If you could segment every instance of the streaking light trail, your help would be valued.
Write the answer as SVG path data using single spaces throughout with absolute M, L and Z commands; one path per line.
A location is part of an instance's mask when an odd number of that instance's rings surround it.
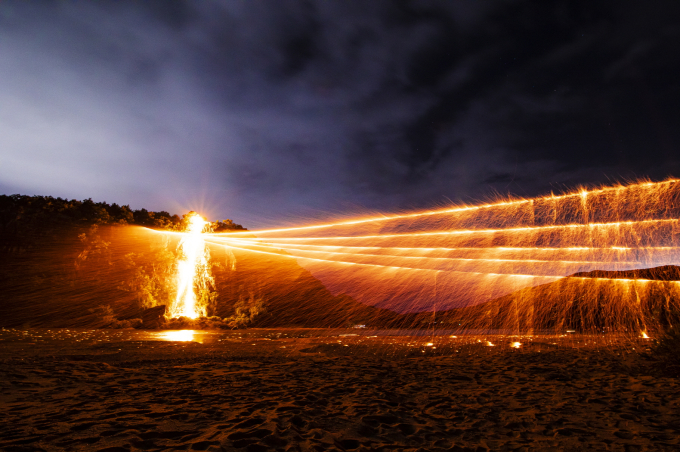
M 206 315 L 206 306 L 202 305 L 197 298 L 196 287 L 203 280 L 210 277 L 208 270 L 206 251 L 203 232 L 207 223 L 201 216 L 195 213 L 190 213 L 189 222 L 186 232 L 180 243 L 181 257 L 178 263 L 177 280 L 177 295 L 175 301 L 170 305 L 167 315 L 171 317 L 185 317 L 193 319 Z
M 177 296 L 168 315 L 201 318 L 207 311 L 198 287 L 211 278 L 207 268 L 207 246 L 220 246 L 237 260 L 248 256 L 251 268 L 292 259 L 318 279 L 334 296 L 347 295 L 363 305 L 382 309 L 369 311 L 383 319 L 406 319 L 411 326 L 434 325 L 451 329 L 492 329 L 522 332 L 538 329 L 594 331 L 617 330 L 635 331 L 637 337 L 676 321 L 680 296 L 680 275 L 675 266 L 680 260 L 680 179 L 654 183 L 648 182 L 576 192 L 564 195 L 505 201 L 497 203 L 343 221 L 319 225 L 203 235 L 204 219 L 192 216 L 188 233 L 181 235 L 182 258 L 178 265 Z M 276 277 L 268 276 L 256 284 L 276 284 Z M 362 324 L 372 322 L 366 317 Z
M 673 179 L 658 183 L 646 182 L 536 198 L 342 221 L 317 225 L 209 235 L 206 240 L 212 245 L 220 245 L 249 254 L 293 258 L 322 282 L 332 293 L 349 295 L 362 303 L 405 313 L 472 307 L 524 289 L 561 281 L 559 298 L 563 300 L 607 297 L 620 300 L 619 311 L 641 316 L 648 298 L 658 296 L 658 290 L 677 291 L 677 283 L 637 277 L 581 275 L 593 271 L 626 271 L 677 264 L 680 260 L 680 180 Z M 531 308 L 534 319 L 541 310 L 533 307 L 539 301 L 526 297 L 512 308 L 517 312 Z M 600 304 L 589 307 L 598 312 L 589 322 L 602 315 L 602 302 L 592 302 Z
M 669 189 L 675 189 L 680 179 L 670 179 L 660 183 L 644 182 L 627 186 L 621 185 L 590 190 L 582 189 L 576 192 L 557 196 L 553 195 L 531 199 L 519 199 L 475 206 L 465 206 L 393 215 L 388 215 L 316 225 L 271 229 L 255 231 L 259 234 L 266 234 L 286 232 L 294 232 L 324 229 L 342 226 L 351 226 L 368 223 L 378 223 L 409 219 L 418 219 L 436 215 L 475 213 L 484 210 L 504 209 L 509 210 L 518 206 L 530 206 L 546 204 L 569 204 L 566 201 L 580 198 L 580 203 L 585 206 L 589 199 L 597 198 L 600 200 L 611 196 L 618 197 L 623 191 L 643 190 L 660 192 Z M 253 232 L 236 232 L 229 235 L 248 234 Z M 624 202 L 634 201 L 629 199 Z

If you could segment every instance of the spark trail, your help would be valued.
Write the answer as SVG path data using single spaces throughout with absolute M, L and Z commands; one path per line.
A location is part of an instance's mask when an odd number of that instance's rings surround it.
M 208 266 L 208 258 L 202 233 L 207 223 L 200 215 L 190 212 L 187 232 L 183 234 L 180 244 L 180 248 L 182 257 L 178 263 L 177 280 L 177 293 L 176 298 L 169 308 L 167 314 L 168 318 L 183 317 L 195 319 L 201 316 L 206 316 L 206 304 L 201 289 L 212 280 Z M 199 296 L 197 298 L 197 288 Z
M 651 321 L 645 313 L 662 301 L 664 313 L 677 308 L 678 283 L 634 276 L 630 278 L 573 276 L 595 271 L 630 271 L 677 264 L 680 260 L 680 180 L 673 179 L 658 183 L 645 182 L 529 199 L 510 200 L 476 206 L 462 206 L 428 211 L 345 220 L 335 223 L 211 235 L 207 240 L 213 245 L 220 245 L 245 253 L 294 258 L 336 294 L 344 293 L 363 303 L 404 313 L 463 308 L 472 313 L 475 306 L 496 309 L 496 323 L 507 326 L 499 299 L 505 296 L 515 311 L 514 324 L 538 324 L 548 316 L 562 315 L 562 322 L 573 322 L 573 309 L 583 313 L 578 321 L 589 326 L 620 323 L 644 330 Z M 536 293 L 541 295 L 552 314 L 539 307 Z M 487 306 L 490 300 L 496 300 L 495 308 Z

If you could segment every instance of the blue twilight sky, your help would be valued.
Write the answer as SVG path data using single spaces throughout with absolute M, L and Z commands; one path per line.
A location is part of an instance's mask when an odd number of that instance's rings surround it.
M 671 1 L 427 1 L 249 1 L 4 1 L 0 1 L 0 193 L 39 194 L 110 202 L 178 213 L 200 208 L 213 219 L 229 218 L 250 228 L 370 211 L 390 211 L 485 199 L 495 193 L 531 196 L 575 186 L 642 177 L 657 179 L 680 175 L 680 3 Z

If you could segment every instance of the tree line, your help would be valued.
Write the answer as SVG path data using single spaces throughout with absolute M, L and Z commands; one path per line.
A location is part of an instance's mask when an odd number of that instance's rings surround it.
M 145 208 L 134 210 L 128 205 L 109 204 L 105 202 L 95 202 L 90 198 L 83 200 L 57 198 L 50 196 L 33 196 L 14 194 L 12 195 L 0 195 L 0 250 L 9 251 L 13 249 L 30 247 L 30 243 L 53 230 L 71 227 L 88 227 L 92 225 L 138 225 L 158 229 L 183 231 L 187 221 L 187 213 L 181 217 L 164 211 L 150 211 Z M 244 231 L 244 227 L 228 219 L 227 220 L 212 222 L 208 228 L 213 232 Z

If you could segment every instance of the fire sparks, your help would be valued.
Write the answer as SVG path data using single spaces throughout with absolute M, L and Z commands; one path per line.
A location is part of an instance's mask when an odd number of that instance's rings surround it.
M 524 206 L 547 205 L 554 205 L 559 203 L 568 204 L 570 200 L 580 196 L 580 203 L 588 210 L 588 197 L 592 200 L 606 199 L 612 197 L 617 198 L 624 192 L 644 190 L 654 192 L 652 195 L 659 195 L 651 201 L 664 201 L 663 195 L 672 195 L 669 190 L 680 183 L 680 179 L 670 179 L 660 183 L 644 182 L 627 186 L 621 185 L 590 190 L 581 189 L 576 192 L 557 196 L 553 195 L 531 199 L 519 199 L 475 206 L 465 206 L 395 215 L 383 215 L 375 217 L 343 221 L 336 223 L 264 230 L 256 231 L 260 234 L 281 233 L 326 229 L 341 226 L 355 226 L 360 224 L 389 222 L 394 220 L 419 219 L 433 216 L 450 214 L 457 215 L 469 213 L 477 213 L 481 211 L 498 209 L 509 210 L 518 208 L 521 210 Z
M 632 336 L 648 337 L 644 331 L 656 330 L 676 321 L 680 288 L 678 275 L 654 275 L 643 269 L 677 265 L 680 257 L 680 179 L 657 183 L 644 183 L 593 190 L 581 189 L 571 194 L 355 220 L 323 225 L 218 234 L 203 234 L 207 222 L 196 213 L 187 217 L 186 233 L 182 233 L 177 271 L 177 294 L 168 311 L 168 317 L 205 317 L 213 293 L 206 288 L 212 284 L 207 245 L 225 247 L 232 256 L 238 253 L 256 261 L 275 262 L 279 259 L 293 259 L 324 284 L 333 295 L 345 294 L 360 303 L 398 312 L 419 328 L 445 329 L 455 334 L 461 330 L 494 331 L 516 336 L 537 331 L 598 333 L 621 330 Z M 354 324 L 372 326 L 369 316 Z M 510 347 L 520 348 L 523 344 L 511 341 Z M 277 284 L 277 278 L 272 278 L 265 284 Z
M 185 317 L 193 319 L 206 315 L 206 307 L 203 299 L 197 297 L 197 286 L 203 286 L 211 277 L 208 266 L 208 256 L 203 236 L 203 232 L 207 223 L 202 217 L 194 212 L 190 212 L 188 219 L 187 231 L 180 243 L 180 253 L 181 257 L 178 263 L 177 274 L 177 297 L 168 310 L 169 317 Z
M 484 310 L 468 310 L 470 318 L 438 321 L 438 327 L 484 327 L 517 330 L 548 327 L 561 332 L 575 328 L 593 331 L 621 327 L 631 332 L 649 328 L 663 319 L 649 318 L 650 311 L 669 312 L 680 297 L 680 283 L 673 280 L 648 279 L 634 275 L 624 277 L 610 273 L 677 264 L 680 260 L 680 210 L 676 200 L 680 198 L 680 180 L 669 180 L 657 183 L 648 182 L 590 190 L 582 189 L 563 195 L 505 201 L 497 203 L 343 221 L 337 223 L 226 234 L 211 234 L 206 241 L 255 256 L 293 258 L 336 294 L 345 293 L 359 302 L 404 313 L 442 311 L 475 306 L 513 294 L 522 294 Z M 533 287 L 544 291 L 523 292 Z M 612 300 L 604 305 L 597 300 Z

